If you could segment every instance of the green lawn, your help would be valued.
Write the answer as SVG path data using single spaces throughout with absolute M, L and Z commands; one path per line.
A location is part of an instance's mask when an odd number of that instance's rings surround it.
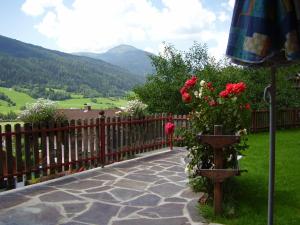
M 9 107 L 7 102 L 4 101 L 0 101 L 0 112 L 3 113 L 7 113 L 10 111 L 16 112 L 16 113 L 20 112 L 20 107 L 25 106 L 27 102 L 28 103 L 31 103 L 35 101 L 36 100 L 32 98 L 28 95 L 24 93 L 18 92 L 10 88 L 0 87 L 0 92 L 5 93 L 10 99 L 16 103 L 16 106 L 13 106 Z
M 247 169 L 249 173 L 243 173 L 241 177 L 237 177 L 234 198 L 236 200 L 235 207 L 235 216 L 232 218 L 214 218 L 212 215 L 212 208 L 208 207 L 201 207 L 201 211 L 204 212 L 204 215 L 213 221 L 229 225 L 267 225 L 268 179 L 268 170 L 269 144 L 268 133 L 249 135 L 250 149 L 247 150 L 247 156 L 240 160 L 242 169 Z M 276 161 L 276 175 L 274 221 L 275 225 L 300 225 L 300 130 L 278 131 L 277 136 Z
M 58 104 L 59 108 L 83 108 L 83 106 L 86 102 L 87 103 L 90 105 L 91 105 L 92 109 L 105 109 L 118 107 L 125 106 L 127 102 L 127 101 L 123 99 L 113 98 L 94 98 L 98 101 L 95 103 L 93 101 L 92 103 L 90 98 L 76 98 L 78 99 L 73 98 L 75 99 L 70 99 L 62 101 L 59 101 Z
M 72 99 L 65 100 L 61 101 L 57 101 L 58 103 L 59 108 L 79 108 L 77 109 L 83 108 L 84 103 L 87 103 L 91 105 L 93 110 L 94 109 L 103 109 L 114 108 L 124 106 L 126 105 L 127 101 L 123 99 L 110 97 L 106 98 L 94 98 L 98 101 L 96 103 L 92 102 L 90 98 L 83 98 L 83 96 L 78 94 L 71 94 Z M 5 114 L 11 111 L 16 112 L 14 113 L 19 113 L 21 107 L 26 105 L 26 103 L 32 103 L 36 101 L 37 100 L 30 97 L 30 96 L 24 93 L 16 91 L 10 88 L 0 87 L 0 92 L 5 93 L 10 99 L 16 103 L 16 106 L 11 106 L 9 107 L 7 102 L 0 100 L 0 112 Z

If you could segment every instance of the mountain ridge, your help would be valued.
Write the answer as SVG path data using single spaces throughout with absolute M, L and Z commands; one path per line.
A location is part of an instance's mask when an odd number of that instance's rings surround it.
M 155 70 L 152 64 L 151 56 L 155 55 L 149 52 L 144 51 L 133 46 L 125 44 L 123 44 L 114 47 L 108 50 L 104 53 L 79 52 L 74 54 L 102 60 L 109 63 L 120 67 L 125 69 L 134 74 L 136 74 L 142 77 L 153 74 Z
M 95 59 L 88 57 L 75 55 L 48 49 L 35 45 L 27 43 L 0 35 L 0 85 L 5 87 L 24 86 L 30 88 L 38 86 L 47 87 L 59 88 L 80 93 L 91 92 L 100 94 L 100 96 L 116 96 L 123 95 L 130 90 L 136 85 L 144 82 L 144 79 L 127 71 L 123 68 L 111 64 L 99 59 Z

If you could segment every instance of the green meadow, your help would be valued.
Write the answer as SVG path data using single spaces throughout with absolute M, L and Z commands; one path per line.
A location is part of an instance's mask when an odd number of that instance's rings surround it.
M 59 108 L 72 108 L 81 109 L 85 103 L 91 105 L 92 109 L 107 109 L 112 108 L 121 107 L 126 105 L 127 101 L 121 98 L 110 97 L 104 98 L 93 98 L 93 100 L 90 98 L 85 98 L 81 95 L 75 94 L 71 94 L 72 99 L 62 100 L 64 101 L 57 101 Z M 0 87 L 0 91 L 9 97 L 12 101 L 16 103 L 16 106 L 9 106 L 8 102 L 0 100 L 0 112 L 5 114 L 11 111 L 16 113 L 20 112 L 22 107 L 23 107 L 28 103 L 32 103 L 37 100 L 24 93 L 16 91 L 11 88 Z

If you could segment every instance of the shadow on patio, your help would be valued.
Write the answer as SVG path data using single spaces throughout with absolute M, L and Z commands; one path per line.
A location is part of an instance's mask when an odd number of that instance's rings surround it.
M 200 194 L 194 194 L 187 185 L 187 180 L 184 170 L 184 163 L 183 159 L 186 153 L 185 149 L 177 148 L 172 151 L 165 151 L 161 153 L 119 163 L 103 168 L 98 168 L 78 174 L 63 177 L 55 180 L 0 194 L 0 224 L 31 224 L 70 224 L 75 225 L 79 224 L 124 225 L 180 225 L 205 224 L 205 220 L 198 214 L 197 204 Z

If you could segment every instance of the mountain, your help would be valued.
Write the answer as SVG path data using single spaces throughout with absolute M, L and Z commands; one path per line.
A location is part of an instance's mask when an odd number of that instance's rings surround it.
M 132 46 L 128 45 L 120 45 L 118 46 L 113 48 L 104 53 L 99 54 L 97 53 L 91 53 L 87 52 L 75 53 L 77 55 L 85 56 L 97 59 L 99 59 L 126 69 L 132 73 L 137 74 L 141 76 L 145 76 L 149 74 L 152 74 L 155 70 L 151 63 L 150 55 L 154 55 L 153 54 L 136 48 Z
M 29 89 L 35 87 L 47 87 L 61 89 L 74 92 L 85 93 L 89 92 L 102 94 L 104 96 L 117 96 L 122 95 L 136 85 L 144 82 L 144 78 L 131 73 L 127 70 L 100 60 L 82 56 L 77 56 L 57 51 L 51 50 L 9 38 L 0 35 L 0 86 L 10 87 L 15 86 Z

